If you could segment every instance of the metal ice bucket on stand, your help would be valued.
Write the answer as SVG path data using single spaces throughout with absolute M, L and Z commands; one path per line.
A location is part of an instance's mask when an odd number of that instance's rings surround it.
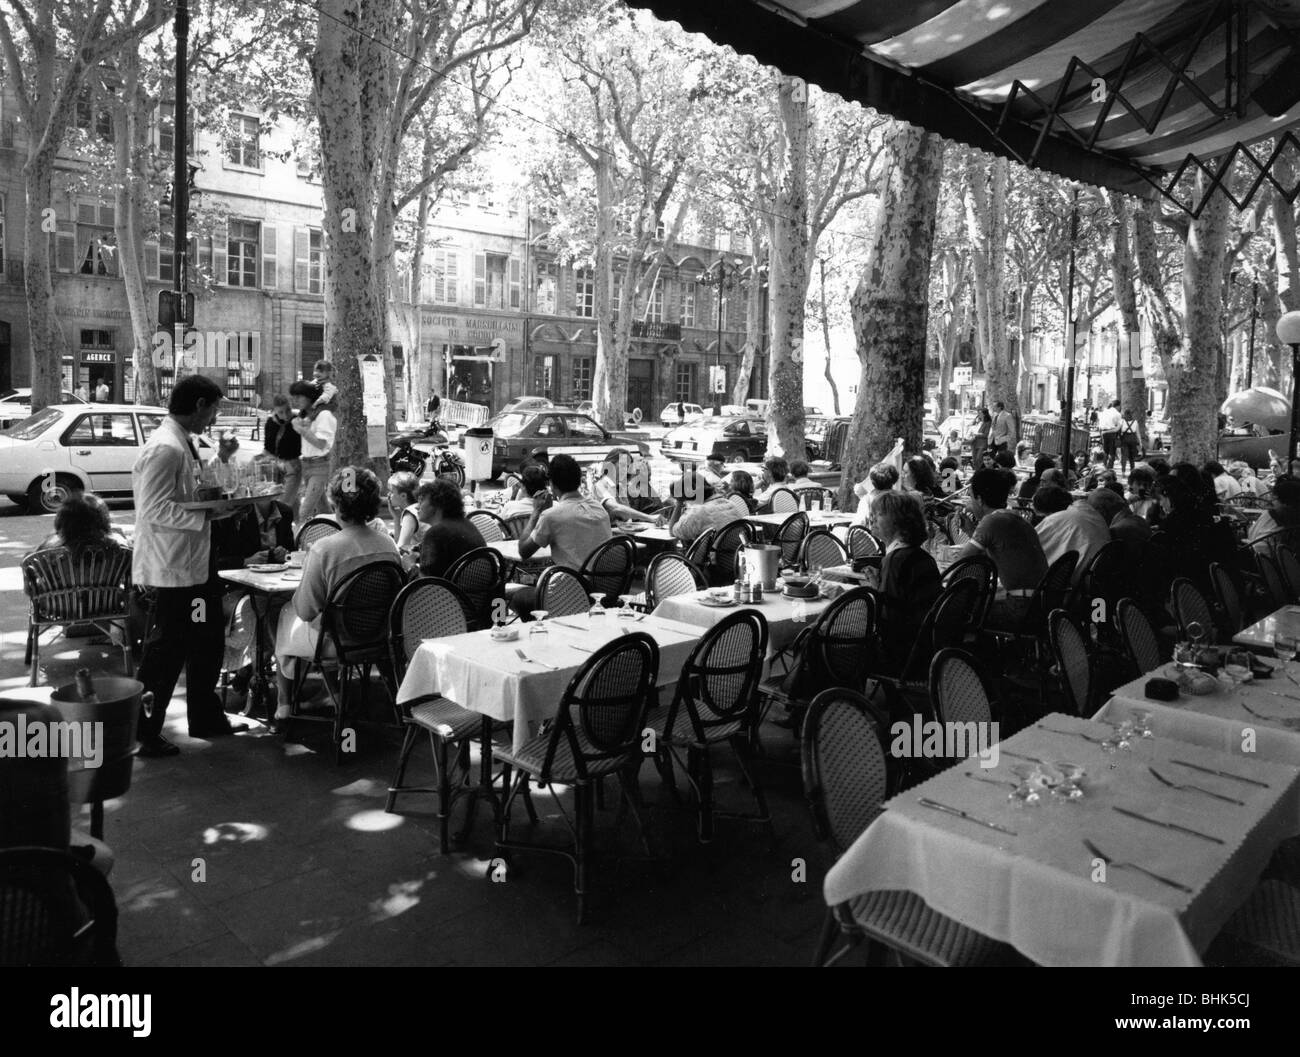
M 769 544 L 750 544 L 741 549 L 747 581 L 760 583 L 765 591 L 774 591 L 777 584 L 781 551 L 780 546 Z

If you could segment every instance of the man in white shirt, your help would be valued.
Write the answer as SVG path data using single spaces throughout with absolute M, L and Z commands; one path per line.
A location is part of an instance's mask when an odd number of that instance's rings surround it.
M 300 491 L 299 524 L 304 524 L 312 517 L 327 510 L 325 498 L 329 478 L 330 458 L 337 430 L 337 419 L 328 407 L 316 404 L 322 394 L 321 386 L 300 379 L 290 386 L 289 395 L 299 414 L 291 423 L 301 438 L 301 461 L 302 473 Z
M 1015 424 L 1014 417 L 1006 410 L 1005 405 L 1001 400 L 995 403 L 995 411 L 990 432 L 990 450 L 995 454 L 1000 451 L 1006 451 L 1014 453 L 1015 437 Z
M 1117 454 L 1120 432 L 1124 424 L 1124 420 L 1119 407 L 1119 401 L 1116 400 L 1098 413 L 1098 427 L 1101 437 L 1105 459 L 1105 464 L 1108 469 L 1113 469 Z
M 1079 557 L 1071 580 L 1076 585 L 1094 556 L 1111 539 L 1109 523 L 1086 499 L 1074 502 L 1063 510 L 1048 515 L 1037 525 L 1037 532 L 1048 566 L 1069 551 L 1076 551 Z
M 592 491 L 594 496 L 604 507 L 612 522 L 625 520 L 646 522 L 661 526 L 662 520 L 658 515 L 643 513 L 624 501 L 630 499 L 629 491 L 638 489 L 630 455 L 625 449 L 615 448 L 607 456 L 600 469 L 600 477 L 596 480 Z
M 150 437 L 132 469 L 136 521 L 131 579 L 147 593 L 147 621 L 137 678 L 154 697 L 152 716 L 140 716 L 139 729 L 142 756 L 170 756 L 180 751 L 161 735 L 167 708 L 182 668 L 186 670 L 187 710 L 190 736 L 206 738 L 247 730 L 247 724 L 230 724 L 215 692 L 224 653 L 223 591 L 210 538 L 210 522 L 234 514 L 233 505 L 210 510 L 189 510 L 180 505 L 195 500 L 200 460 L 191 436 L 208 428 L 216 417 L 222 391 L 217 384 L 199 374 L 180 378 L 171 392 L 168 415 Z

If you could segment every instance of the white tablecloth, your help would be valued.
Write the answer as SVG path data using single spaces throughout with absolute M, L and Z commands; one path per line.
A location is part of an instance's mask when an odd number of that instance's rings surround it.
M 981 769 L 976 761 L 956 766 L 890 800 L 881 815 L 845 853 L 826 877 L 824 892 L 830 906 L 872 890 L 909 890 L 922 897 L 931 908 L 1018 950 L 1039 964 L 1055 966 L 1131 965 L 1200 965 L 1200 954 L 1248 894 L 1277 844 L 1300 831 L 1300 768 L 1231 756 L 1160 736 L 1111 755 L 1067 730 L 1104 738 L 1109 727 L 1055 713 L 999 746 L 1029 757 L 1078 763 L 1087 770 L 1084 799 L 1024 805 L 1007 799 L 1011 790 L 966 775 L 1014 781 L 1013 767 L 1026 763 L 1003 752 L 996 769 Z M 1082 840 L 1087 837 L 1117 862 L 1132 862 L 1193 888 L 1192 896 L 1130 870 L 1110 866 L 1104 880 L 1093 880 L 1097 867 Z M 1175 782 L 1196 784 L 1245 802 L 1241 807 L 1191 791 L 1164 788 L 1146 769 L 1151 762 Z M 1111 809 L 1117 805 L 1223 839 L 1223 845 L 1121 815 Z M 920 805 L 923 796 L 1014 830 L 1014 837 Z M 1246 775 L 1268 784 L 1267 789 L 1182 768 L 1172 758 Z
M 1233 642 L 1257 650 L 1270 651 L 1273 647 L 1273 636 L 1277 631 L 1285 629 L 1295 636 L 1300 636 L 1300 606 L 1285 606 L 1252 625 L 1247 627 L 1233 637 Z
M 660 649 L 658 683 L 662 695 L 675 684 L 681 667 L 700 638 L 698 628 L 650 616 L 641 621 L 620 619 L 611 612 L 604 619 L 605 627 L 590 628 L 586 616 L 547 619 L 548 633 L 544 636 L 529 635 L 525 624 L 517 641 L 496 642 L 487 630 L 425 641 L 414 654 L 398 692 L 399 704 L 435 691 L 473 711 L 514 724 L 513 742 L 516 751 L 533 736 L 540 721 L 554 715 L 571 677 L 590 659 L 592 650 L 620 635 L 624 628 L 653 635 Z M 518 658 L 518 650 L 557 667 L 555 671 Z
M 1300 766 L 1300 688 L 1280 674 L 1228 690 L 1225 686 L 1211 695 L 1181 695 L 1176 701 L 1164 702 L 1145 697 L 1145 684 L 1151 677 L 1176 678 L 1176 669 L 1171 663 L 1118 688 L 1094 718 L 1108 723 L 1128 718 L 1135 707 L 1151 712 L 1151 725 L 1157 736 L 1173 738 L 1214 749 L 1236 757 L 1253 757 Z M 1300 664 L 1291 666 L 1300 676 Z M 1254 716 L 1244 706 L 1254 710 Z
M 488 542 L 487 546 L 502 555 L 508 561 L 518 563 L 522 562 L 519 550 L 519 540 L 501 540 Z M 550 547 L 540 547 L 528 561 L 532 562 L 549 562 L 551 558 Z
M 779 592 L 765 593 L 762 602 L 757 604 L 745 604 L 742 608 L 751 608 L 763 614 L 769 625 L 769 654 L 774 653 L 788 644 L 829 605 L 830 599 L 794 600 L 787 598 Z M 654 611 L 656 616 L 706 629 L 714 626 L 736 610 L 737 606 L 717 607 L 704 605 L 701 601 L 709 592 L 705 590 L 671 597 L 660 602 Z

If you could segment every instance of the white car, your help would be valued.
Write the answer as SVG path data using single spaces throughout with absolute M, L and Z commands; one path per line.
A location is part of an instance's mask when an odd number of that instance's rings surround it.
M 54 512 L 71 492 L 85 489 L 106 498 L 131 497 L 131 470 L 144 443 L 169 412 L 160 407 L 104 403 L 94 404 L 78 403 L 51 405 L 0 433 L 0 493 L 35 512 Z M 217 458 L 217 441 L 203 434 L 196 439 L 202 461 Z M 243 446 L 235 455 L 236 461 L 252 461 L 257 451 Z M 54 474 L 54 487 L 45 488 L 50 473 Z
M 683 413 L 679 415 L 677 402 L 672 402 L 665 406 L 661 412 L 660 417 L 661 424 L 681 424 L 699 420 L 705 417 L 704 409 L 699 404 L 687 403 L 682 405 Z
M 0 429 L 6 429 L 31 415 L 31 387 L 23 387 L 6 392 L 0 399 Z M 62 403 L 87 403 L 72 392 L 62 391 Z

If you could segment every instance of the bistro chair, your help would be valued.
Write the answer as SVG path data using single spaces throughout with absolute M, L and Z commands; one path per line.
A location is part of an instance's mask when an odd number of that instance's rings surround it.
M 117 948 L 118 911 L 112 889 L 103 874 L 82 857 L 66 850 L 43 847 L 16 847 L 0 850 L 0 966 L 8 968 L 51 967 L 122 967 Z
M 807 572 L 812 570 L 848 564 L 850 554 L 843 544 L 829 529 L 814 529 L 806 535 L 802 545 L 798 564 L 803 571 Z
M 1275 557 L 1287 590 L 1287 603 L 1293 603 L 1300 599 L 1300 560 L 1297 556 L 1296 551 L 1289 545 L 1284 543 L 1276 548 Z
M 959 723 L 966 724 L 975 723 L 987 730 L 992 721 L 991 696 L 974 658 L 963 650 L 952 648 L 944 648 L 935 654 L 930 667 L 930 693 L 937 719 L 942 724 Z
M 717 530 L 710 545 L 707 573 L 711 586 L 731 585 L 736 578 L 737 562 L 737 553 L 740 548 L 753 542 L 753 531 L 745 519 L 737 519 Z
M 617 774 L 640 827 L 642 821 L 636 806 L 641 797 L 635 776 L 641 760 L 641 741 L 646 713 L 658 677 L 659 651 L 654 639 L 641 631 L 620 636 L 600 647 L 572 678 L 564 692 L 549 731 L 530 740 L 517 751 L 497 748 L 493 755 L 503 766 L 504 796 L 498 818 L 497 853 L 504 854 L 514 850 L 533 850 L 563 855 L 573 863 L 578 924 L 584 923 L 594 824 L 595 786 L 605 775 Z M 561 812 L 573 836 L 572 843 L 566 846 L 527 844 L 510 839 L 510 805 L 532 778 L 545 785 L 559 804 L 554 785 L 560 784 L 573 789 L 573 813 Z
M 1215 941 L 1216 952 L 1228 951 L 1231 958 L 1251 966 L 1300 967 L 1300 890 L 1279 878 L 1265 878 L 1255 887 L 1247 901 L 1238 909 Z M 1214 958 L 1209 964 L 1218 964 L 1220 959 Z
M 317 717 L 300 715 L 297 710 L 302 687 L 309 672 L 316 668 L 324 677 L 327 671 L 338 671 L 339 691 L 337 696 L 328 678 L 323 680 L 334 709 L 333 730 L 337 764 L 343 763 L 343 740 L 349 701 L 349 675 L 356 673 L 360 678 L 363 705 L 372 668 L 390 663 L 389 642 L 389 617 L 394 603 L 405 582 L 403 570 L 395 562 L 375 561 L 353 570 L 331 589 L 322 615 L 321 628 L 314 654 L 309 661 L 299 658 L 291 685 L 290 718 L 320 721 Z
M 546 612 L 549 618 L 586 614 L 592 607 L 591 594 L 587 581 L 580 572 L 561 566 L 549 566 L 542 574 L 537 584 L 538 600 L 538 609 Z
M 646 572 L 645 610 L 652 613 L 659 603 L 667 598 L 698 591 L 707 586 L 698 568 L 677 553 L 664 552 L 655 556 L 650 562 Z
M 1076 716 L 1086 717 L 1092 714 L 1095 683 L 1092 657 L 1085 636 L 1068 612 L 1062 609 L 1054 609 L 1048 616 L 1049 635 L 1061 686 L 1071 713 Z
M 1271 610 L 1281 608 L 1287 604 L 1288 591 L 1280 569 L 1274 557 L 1257 550 L 1254 555 L 1267 598 L 1266 606 Z
M 1124 540 L 1111 540 L 1096 552 L 1082 573 L 1079 592 L 1081 615 L 1089 624 L 1097 629 L 1100 636 L 1113 642 L 1116 633 L 1115 610 L 1121 598 L 1132 597 L 1131 587 L 1137 571 L 1130 563 L 1128 546 Z M 1098 602 L 1102 603 L 1104 620 L 1093 620 L 1093 610 Z
M 318 541 L 341 531 L 341 526 L 332 517 L 318 516 L 310 519 L 300 528 L 295 544 L 295 549 L 300 552 L 307 551 Z
M 1203 638 L 1205 642 L 1212 642 L 1216 633 L 1216 624 L 1209 604 L 1201 593 L 1188 578 L 1180 577 L 1172 583 L 1170 599 L 1171 609 L 1180 637 L 1185 640 L 1193 639 L 1190 629 L 1192 624 L 1199 624 L 1201 631 L 1199 638 Z
M 579 570 L 584 580 L 590 587 L 591 591 L 602 593 L 605 599 L 617 598 L 629 592 L 635 568 L 636 548 L 632 540 L 625 536 L 616 536 L 601 544 L 588 556 Z
M 855 562 L 883 555 L 884 548 L 878 538 L 866 527 L 862 525 L 851 525 L 847 533 L 847 547 L 851 560 Z
M 1226 567 L 1217 562 L 1210 565 L 1210 576 L 1216 603 L 1223 617 L 1226 626 L 1224 630 L 1233 635 L 1241 631 L 1246 624 L 1245 613 L 1242 595 L 1233 576 Z
M 941 583 L 945 589 L 957 582 L 967 579 L 975 581 L 979 587 L 979 602 L 972 614 L 973 623 L 968 631 L 979 631 L 983 626 L 984 620 L 996 594 L 998 583 L 997 569 L 993 561 L 984 554 L 975 554 L 959 560 L 951 565 L 941 576 Z
M 836 686 L 817 695 L 809 705 L 801 748 L 803 783 L 818 838 L 828 840 L 836 856 L 842 855 L 881 813 L 885 800 L 900 788 L 898 761 L 889 751 L 889 717 L 857 692 Z M 828 911 L 813 962 L 815 967 L 831 965 L 861 943 L 878 944 L 904 958 L 932 966 L 987 964 L 1008 948 L 930 909 L 920 897 L 903 890 L 879 890 L 866 893 Z M 837 931 L 848 943 L 832 957 Z
M 476 791 L 468 784 L 470 743 L 483 727 L 483 717 L 443 697 L 436 690 L 396 705 L 405 733 L 394 779 L 389 788 L 385 811 L 392 813 L 398 793 L 438 793 L 439 800 L 440 852 L 448 854 L 450 813 L 457 797 Z M 397 703 L 398 689 L 412 657 L 424 639 L 459 635 L 468 632 L 469 601 L 451 582 L 435 577 L 422 577 L 404 586 L 394 601 L 389 617 L 391 662 L 394 675 L 393 698 Z M 403 780 L 409 759 L 420 731 L 428 733 L 437 771 L 438 788 L 404 787 Z M 457 769 L 463 778 L 459 786 L 453 791 L 448 749 L 455 744 L 458 749 Z
M 506 525 L 498 515 L 490 511 L 482 510 L 473 510 L 466 515 L 467 519 L 480 533 L 485 543 L 499 542 L 509 538 Z
M 798 560 L 803 541 L 809 530 L 809 516 L 803 512 L 796 512 L 789 515 L 777 530 L 773 542 L 782 549 L 778 562 L 782 568 L 793 568 L 798 566 Z
M 745 518 L 752 514 L 749 504 L 743 496 L 734 493 L 727 496 L 727 501 L 732 507 L 738 517 Z
M 687 561 L 696 566 L 707 578 L 708 564 L 708 555 L 717 530 L 709 529 L 696 538 L 687 548 L 684 555 Z
M 786 487 L 779 487 L 772 492 L 766 504 L 773 513 L 789 514 L 800 510 L 800 501 L 793 491 Z
M 523 538 L 523 534 L 531 518 L 530 514 L 524 513 L 502 519 L 505 538 L 511 540 L 519 540 Z
M 116 627 L 120 633 L 125 674 L 130 677 L 134 672 L 130 627 L 132 551 L 121 547 L 91 547 L 75 551 L 61 547 L 35 552 L 24 559 L 21 566 L 24 591 L 30 603 L 25 661 L 29 666 L 29 686 L 37 686 L 39 671 L 40 636 L 47 630 L 86 622 L 106 633 Z
M 1119 601 L 1116 610 L 1117 623 L 1122 650 L 1135 670 L 1135 677 L 1154 672 L 1162 662 L 1159 640 L 1154 629 L 1139 605 L 1132 599 L 1126 598 Z
M 672 785 L 672 760 L 680 748 L 687 752 L 684 770 L 696 794 L 698 809 L 698 833 L 701 843 L 712 842 L 714 817 L 741 818 L 771 826 L 771 817 L 763 791 L 747 765 L 752 756 L 752 733 L 759 717 L 754 706 L 754 692 L 765 668 L 768 636 L 767 620 L 756 610 L 743 609 L 728 616 L 704 635 L 683 665 L 671 704 L 648 715 L 647 724 L 661 732 L 661 746 L 666 747 L 657 758 L 666 779 Z M 758 815 L 724 815 L 714 811 L 711 746 L 724 742 L 730 745 L 758 807 Z
M 975 522 L 970 512 L 963 508 L 954 511 L 949 517 L 946 524 L 946 529 L 951 545 L 963 545 L 973 538 L 976 528 Z
M 457 587 L 470 602 L 469 619 L 471 631 L 492 626 L 497 601 L 503 598 L 507 572 L 505 559 L 496 551 L 489 547 L 474 549 L 462 555 L 446 571 L 445 578 Z

